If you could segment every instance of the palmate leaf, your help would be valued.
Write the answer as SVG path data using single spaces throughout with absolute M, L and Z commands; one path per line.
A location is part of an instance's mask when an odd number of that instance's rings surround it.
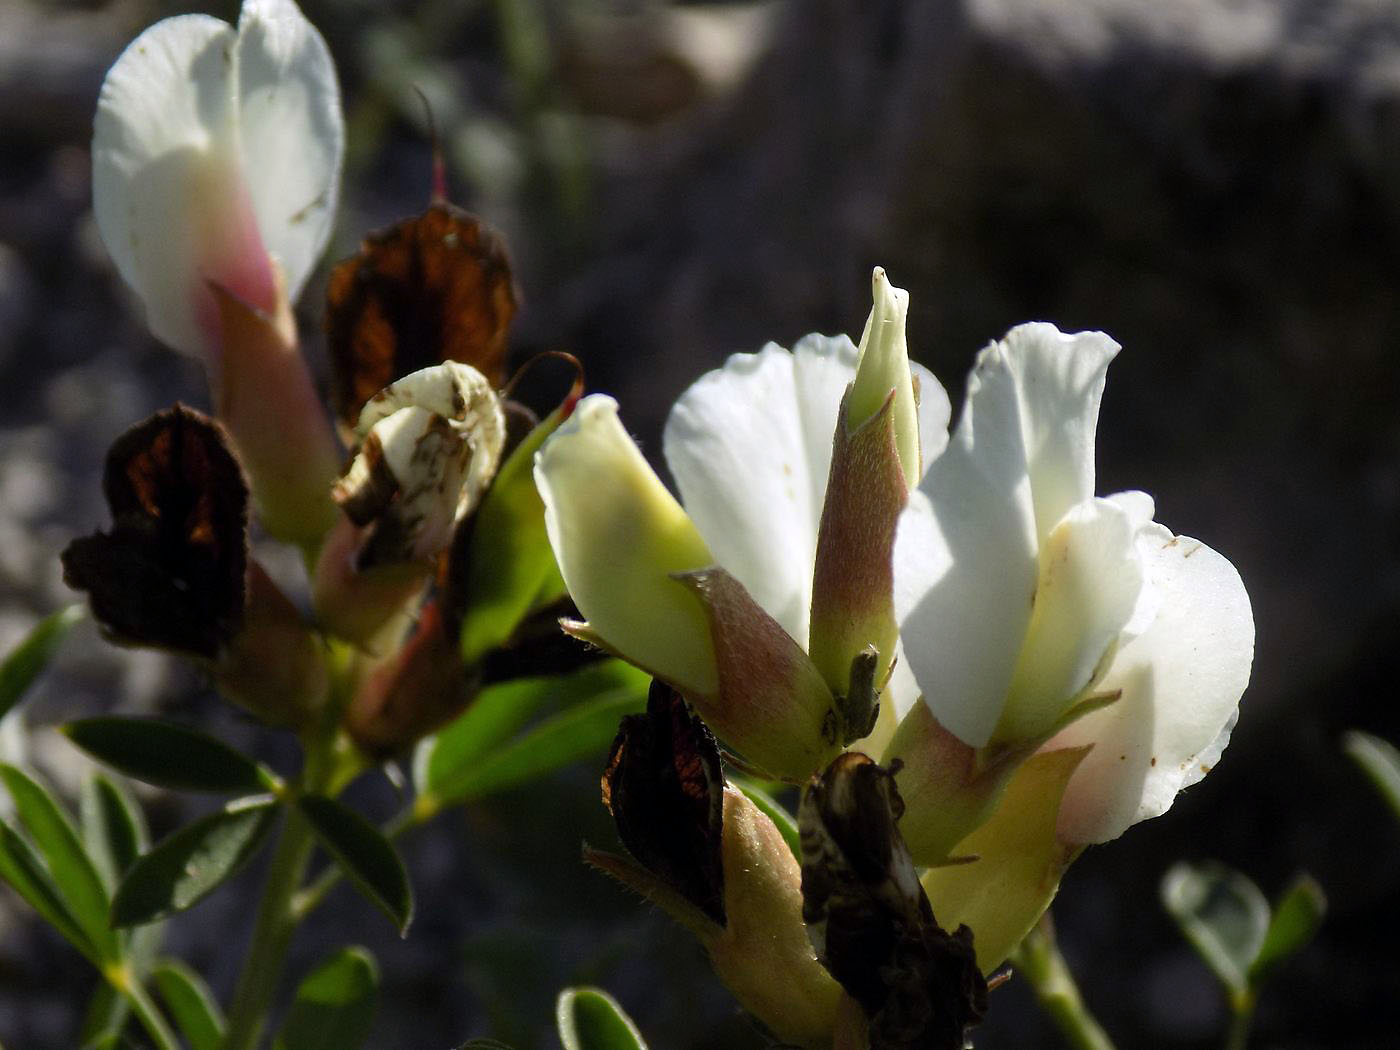
M 249 794 L 277 790 L 277 778 L 255 761 L 214 738 L 190 728 L 158 720 L 114 717 L 100 717 L 70 722 L 61 729 L 75 744 L 93 757 L 132 778 L 170 789 L 225 794 Z
M 85 850 L 76 828 L 69 816 L 41 783 L 16 766 L 0 763 L 0 777 L 14 802 L 16 816 L 37 849 L 66 911 L 76 923 L 99 958 L 112 961 L 120 954 L 118 937 L 108 924 L 109 895 L 96 866 Z
M 85 614 L 84 606 L 75 604 L 50 614 L 38 622 L 22 642 L 0 660 L 0 719 L 12 709 L 46 667 L 66 634 Z
M 401 935 L 405 935 L 413 915 L 413 898 L 406 870 L 392 843 L 371 823 L 355 811 L 332 799 L 316 795 L 304 795 L 297 800 L 297 806 L 314 831 L 320 844 L 330 853 L 360 891 L 382 910 L 395 924 Z
M 378 999 L 378 970 L 372 955 L 362 947 L 347 947 L 339 950 L 310 973 L 299 986 L 285 1024 L 274 1045 L 275 1050 L 356 1050 L 364 1044 L 370 1032 Z
M 139 925 L 191 907 L 242 868 L 264 842 L 274 823 L 278 804 L 274 797 L 263 795 L 234 800 L 220 810 L 174 832 L 138 860 L 128 871 L 112 901 L 111 922 L 117 926 Z
M 1164 905 L 1200 956 L 1235 997 L 1245 996 L 1250 989 L 1249 972 L 1264 943 L 1272 914 L 1267 899 L 1251 880 L 1225 865 L 1212 862 L 1190 864 L 1182 862 L 1173 866 L 1162 880 L 1161 893 Z
M 556 1019 L 560 1039 L 565 1050 L 647 1050 L 646 1045 L 636 1027 L 621 1006 L 609 995 L 600 989 L 588 987 L 567 988 L 560 993 L 556 1005 Z

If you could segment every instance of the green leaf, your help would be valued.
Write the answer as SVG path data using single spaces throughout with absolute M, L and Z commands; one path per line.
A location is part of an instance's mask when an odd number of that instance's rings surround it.
M 1257 984 L 1274 968 L 1299 952 L 1314 937 L 1326 913 L 1327 901 L 1322 889 L 1311 877 L 1304 874 L 1297 877 L 1285 892 L 1276 906 L 1262 945 L 1252 964 L 1249 975 L 1251 981 Z
M 1400 818 L 1400 752 L 1389 742 L 1373 735 L 1359 731 L 1351 731 L 1344 736 L 1344 749 L 1370 778 L 1398 818 Z
M 80 803 L 80 825 L 84 844 L 110 894 L 128 869 L 149 846 L 148 832 L 141 811 L 127 791 L 101 772 L 95 772 L 84 782 Z
M 251 759 L 218 740 L 196 730 L 171 723 L 153 720 L 112 717 L 99 717 L 67 723 L 61 730 L 78 746 L 98 760 L 135 779 L 169 789 L 228 794 L 248 794 L 274 790 L 280 785 L 276 777 Z
M 79 1036 L 80 1045 L 86 1047 L 101 1045 L 103 1040 L 121 1035 L 130 1013 L 129 1002 L 105 980 L 97 983 L 87 1006 Z
M 32 684 L 47 666 L 67 632 L 86 614 L 83 605 L 75 604 L 53 612 L 38 622 L 23 641 L 6 655 L 0 665 L 0 718 L 4 717 L 22 698 Z
M 461 652 L 467 666 L 475 665 L 488 651 L 505 643 L 526 614 L 564 596 L 566 590 L 545 531 L 543 504 L 533 480 L 533 455 L 562 420 L 562 412 L 557 410 L 539 423 L 501 466 L 475 517 L 464 592 L 472 596 L 464 615 L 461 633 Z
M 1235 996 L 1248 994 L 1250 970 L 1260 952 L 1270 925 L 1270 906 L 1256 885 L 1242 874 L 1216 861 L 1193 864 L 1182 862 L 1173 866 L 1162 880 L 1161 893 L 1164 905 L 1200 956 Z
M 118 888 L 112 904 L 111 922 L 117 926 L 131 926 L 150 922 L 174 912 L 185 911 L 238 871 L 253 855 L 271 829 L 277 809 L 277 800 L 268 795 L 230 801 L 224 808 L 174 832 L 134 863 Z
M 543 721 L 523 735 L 473 764 L 456 767 L 418 800 L 419 815 L 433 812 L 444 805 L 481 797 L 526 783 L 586 755 L 603 752 L 616 736 L 618 723 L 622 715 L 642 710 L 645 705 L 645 693 L 629 687 L 604 694 Z
M 754 803 L 757 808 L 771 819 L 792 851 L 795 858 L 800 860 L 801 852 L 798 828 L 794 817 L 785 807 L 759 786 L 747 778 L 733 777 L 734 784 Z
M 395 924 L 401 935 L 405 935 L 412 918 L 413 902 L 411 889 L 403 863 L 391 842 L 370 822 L 353 810 L 331 799 L 316 795 L 304 795 L 297 800 L 298 807 L 311 826 L 321 844 L 335 859 L 361 892 L 386 913 Z
M 590 698 L 628 688 L 644 697 L 649 683 L 645 674 L 617 660 L 607 660 L 567 675 L 518 679 L 485 688 L 459 718 L 422 744 L 415 762 L 415 782 L 420 792 L 442 797 L 444 786 L 467 775 L 547 705 L 570 706 Z
M 218 1050 L 225 1028 L 224 1018 L 214 998 L 201 977 L 178 959 L 165 959 L 153 969 L 151 976 L 172 1020 L 191 1050 Z
M 587 987 L 567 988 L 559 994 L 556 1006 L 556 1019 L 560 1038 L 565 1050 L 646 1050 L 646 1045 L 634 1024 L 616 1001 L 601 989 Z
M 117 936 L 108 923 L 109 896 L 96 867 L 84 848 L 72 820 L 42 784 L 17 767 L 0 762 L 0 775 L 14 802 L 17 817 L 33 841 L 70 913 L 85 933 L 89 942 L 102 959 L 113 960 L 120 954 Z
M 365 1043 L 372 1025 L 378 994 L 378 971 L 372 955 L 364 948 L 348 947 L 340 949 L 305 978 L 299 987 L 285 1024 L 275 1044 L 275 1050 L 356 1050 Z
M 7 882 L 46 921 L 96 966 L 101 967 L 100 954 L 89 939 L 77 917 L 73 914 L 55 882 L 32 847 L 7 824 L 0 823 L 0 878 Z

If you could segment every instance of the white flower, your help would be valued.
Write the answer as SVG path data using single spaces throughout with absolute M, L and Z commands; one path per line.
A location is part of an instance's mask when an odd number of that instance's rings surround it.
M 1022 325 L 981 353 L 968 385 L 967 402 L 951 443 L 928 471 L 901 518 L 895 546 L 895 597 L 904 651 L 926 702 L 939 723 L 971 747 L 1012 747 L 1056 733 L 1077 703 L 1122 692 L 1118 700 L 1059 731 L 1043 750 L 1094 745 L 1069 782 L 1059 814 L 1059 838 L 1076 843 L 1107 841 L 1135 822 L 1165 812 L 1180 789 L 1204 774 L 1226 742 L 1252 663 L 1254 628 L 1248 597 L 1231 563 L 1195 539 L 1176 537 L 1153 521 L 1153 500 L 1140 492 L 1094 497 L 1094 437 L 1106 369 L 1119 346 L 1101 333 L 1062 334 L 1049 324 Z
M 612 399 L 597 395 L 585 399 L 536 457 L 536 480 L 545 503 L 550 538 L 566 584 L 596 640 L 694 696 L 723 693 L 725 654 L 717 652 L 702 607 L 688 586 L 670 575 L 717 566 L 733 577 L 802 654 L 808 643 L 818 542 L 841 400 L 857 375 L 860 353 L 847 337 L 807 336 L 790 352 L 771 343 L 757 354 L 733 354 L 722 369 L 705 374 L 676 402 L 664 429 L 663 450 L 685 509 L 670 496 L 621 426 Z M 888 287 L 881 270 L 875 278 L 877 349 L 870 366 L 888 375 L 909 368 L 903 345 L 903 295 Z M 918 433 L 923 463 L 935 459 L 946 439 L 949 401 L 931 373 L 912 365 L 919 381 Z M 892 382 L 854 414 L 857 427 L 893 393 L 895 440 L 913 429 L 900 426 L 901 413 L 912 408 L 912 385 Z M 702 706 L 702 712 L 724 738 L 726 713 Z M 776 748 L 781 728 L 766 723 L 761 737 Z M 907 708 L 915 694 L 909 682 L 901 705 Z M 748 666 L 750 677 L 770 669 Z
M 343 147 L 343 126 L 335 71 L 323 39 L 290 0 L 246 0 L 237 29 L 204 14 L 178 16 L 156 23 L 132 42 L 109 71 L 103 86 L 94 125 L 93 158 L 94 211 L 102 237 L 122 276 L 144 302 L 151 332 L 177 350 L 207 358 L 218 350 L 219 315 L 208 285 L 212 281 L 270 316 L 278 311 L 278 267 L 289 299 L 295 299 L 325 245 L 335 209 Z

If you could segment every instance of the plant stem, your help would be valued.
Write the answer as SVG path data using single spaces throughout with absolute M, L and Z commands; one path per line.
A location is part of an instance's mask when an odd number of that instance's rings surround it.
M 1239 996 L 1231 996 L 1232 1017 L 1225 1044 L 1225 1050 L 1245 1050 L 1248 1042 L 1248 1035 L 1254 1013 L 1255 999 L 1252 991 Z
M 1048 913 L 1030 933 L 1012 956 L 1013 964 L 1031 985 L 1043 1009 L 1047 1012 L 1073 1050 L 1115 1050 L 1112 1042 L 1085 1005 L 1071 973 L 1057 946 Z
M 106 973 L 107 981 L 128 1001 L 134 1014 L 146 1030 L 158 1050 L 180 1050 L 180 1045 L 176 1036 L 138 978 L 123 966 Z
M 294 806 L 288 806 L 285 825 L 269 868 L 266 886 L 258 911 L 250 947 L 237 983 L 221 1050 L 253 1050 L 262 1032 L 270 1004 L 275 993 L 287 947 L 298 921 L 291 902 L 300 883 L 313 843 L 311 828 Z

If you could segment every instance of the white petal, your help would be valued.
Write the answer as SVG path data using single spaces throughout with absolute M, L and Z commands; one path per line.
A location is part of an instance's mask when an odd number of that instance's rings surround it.
M 986 745 L 999 719 L 1031 613 L 1037 574 L 1035 522 L 1013 378 L 1004 368 L 979 368 L 970 376 L 968 403 L 946 450 L 931 464 L 900 519 L 894 549 L 895 608 L 908 665 L 937 721 L 968 745 Z
M 1010 374 L 1018 404 L 1021 438 L 1031 483 L 1038 534 L 1043 539 L 1069 509 L 1094 495 L 1094 443 L 1098 413 L 1107 366 L 1120 348 L 1112 339 L 1098 332 L 1067 334 L 1046 323 L 1031 323 L 1012 328 L 1003 341 L 984 350 L 978 361 L 977 372 L 1004 370 Z M 1005 396 L 1005 387 L 987 384 L 984 395 Z M 975 401 L 970 389 L 969 406 Z
M 707 373 L 684 393 L 670 412 L 663 434 L 663 452 L 689 514 L 717 561 L 743 585 L 757 602 L 805 649 L 817 534 L 840 398 L 854 375 L 855 349 L 846 338 L 807 337 L 792 354 L 771 344 L 757 354 L 733 354 L 722 369 Z
M 241 13 L 238 40 L 238 67 L 243 169 L 266 249 L 283 267 L 289 298 L 294 301 L 324 248 L 334 219 L 344 145 L 344 131 L 335 69 L 323 39 L 291 0 L 246 0 Z
M 1162 526 L 1152 526 L 1140 538 L 1150 582 L 1160 592 L 1161 606 L 1151 627 L 1121 648 L 1099 688 L 1123 690 L 1120 701 L 1069 726 L 1046 749 L 1093 743 L 1094 747 L 1072 779 L 1059 816 L 1059 835 L 1072 843 L 1102 842 L 1117 837 L 1133 823 L 1166 812 L 1180 789 L 1200 778 L 1225 744 L 1249 675 L 1253 655 L 1254 625 L 1249 600 L 1237 572 L 1225 558 L 1190 537 L 1173 538 Z
M 547 440 L 535 458 L 534 477 L 544 504 L 546 529 L 567 589 L 594 631 L 616 652 L 694 694 L 714 695 L 718 682 L 709 624 L 698 600 L 668 574 L 708 567 L 715 562 L 686 514 L 651 469 L 618 419 L 616 401 L 604 395 L 591 395 L 581 400 L 571 417 Z
M 208 341 L 197 316 L 200 260 L 205 253 L 198 220 L 198 184 L 211 161 L 237 163 L 227 139 L 234 127 L 230 107 L 233 92 L 235 31 L 225 23 L 205 15 L 188 15 L 162 20 L 137 37 L 119 57 L 104 81 L 94 122 L 93 157 L 94 212 L 103 240 L 123 277 L 144 301 L 152 333 L 175 349 L 198 355 Z
M 1132 518 L 1118 505 L 1106 499 L 1091 499 L 1072 508 L 1043 542 L 1039 556 L 1039 570 L 1034 607 L 1010 689 L 1008 702 L 996 735 L 1009 743 L 1035 739 L 1051 729 L 1077 695 L 1087 689 L 1134 613 L 1144 586 L 1144 573 Z

